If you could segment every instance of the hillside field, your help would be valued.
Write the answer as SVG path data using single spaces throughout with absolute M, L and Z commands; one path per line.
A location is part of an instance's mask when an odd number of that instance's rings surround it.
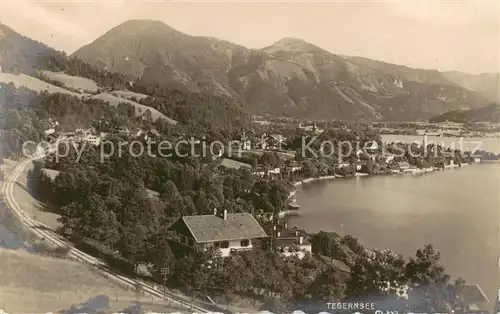
M 96 82 L 92 80 L 82 77 L 69 75 L 62 72 L 42 71 L 43 75 L 44 75 L 49 79 L 60 83 L 64 85 L 65 87 L 77 90 L 82 90 L 85 92 L 91 93 L 93 94 L 98 92 L 98 86 Z
M 97 310 L 104 310 L 108 313 L 122 311 L 133 308 L 136 304 L 137 298 L 136 292 L 122 287 L 94 271 L 88 266 L 73 261 L 42 256 L 20 251 L 0 249 L 0 308 L 9 313 L 45 313 L 50 312 L 59 313 L 76 308 L 78 313 L 92 313 Z M 187 310 L 179 306 L 157 298 L 140 295 L 138 299 L 143 311 L 170 312 Z

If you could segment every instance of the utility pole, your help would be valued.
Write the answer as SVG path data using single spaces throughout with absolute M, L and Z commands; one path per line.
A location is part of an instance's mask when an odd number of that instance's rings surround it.
M 166 299 L 166 283 L 168 279 L 168 277 L 170 273 L 170 268 L 168 267 L 164 267 L 160 269 L 160 270 L 162 277 L 163 281 L 164 299 Z

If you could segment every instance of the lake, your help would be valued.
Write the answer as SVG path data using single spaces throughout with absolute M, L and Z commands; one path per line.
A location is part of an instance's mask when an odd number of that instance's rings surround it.
M 465 167 L 418 175 L 384 176 L 361 177 L 312 182 L 299 187 L 296 198 L 301 207 L 299 216 L 289 217 L 289 225 L 307 229 L 308 232 L 331 231 L 355 236 L 366 246 L 372 248 L 388 248 L 407 256 L 415 254 L 416 250 L 429 243 L 441 252 L 442 263 L 453 278 L 461 277 L 469 283 L 479 284 L 493 302 L 496 298 L 496 290 L 500 281 L 500 269 L 496 266 L 500 253 L 500 201 L 499 197 L 500 181 L 500 164 L 477 164 Z

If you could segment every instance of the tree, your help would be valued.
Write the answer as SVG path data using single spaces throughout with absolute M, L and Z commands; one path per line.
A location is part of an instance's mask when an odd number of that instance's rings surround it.
M 318 169 L 317 168 L 310 160 L 305 160 L 307 161 L 304 161 L 301 168 L 301 172 L 303 176 L 307 178 L 312 177 L 317 177 L 318 173 Z
M 449 280 L 449 275 L 445 273 L 444 267 L 440 263 L 440 253 L 433 248 L 432 245 L 427 245 L 422 249 L 417 250 L 415 258 L 411 258 L 405 267 L 405 274 L 409 281 L 410 291 L 410 296 L 413 301 L 410 305 L 411 308 L 420 311 L 427 311 L 438 312 L 450 310 L 451 306 L 458 306 L 457 301 L 460 291 L 463 286 L 463 280 L 457 281 L 455 285 L 450 285 Z
M 394 253 L 389 250 L 378 251 L 374 250 L 368 254 L 356 258 L 354 265 L 351 268 L 351 276 L 347 282 L 346 295 L 358 297 L 369 295 L 372 296 L 391 296 L 396 297 L 397 289 L 406 284 L 407 280 L 405 276 L 405 262 L 402 256 Z
M 309 291 L 308 292 L 314 300 L 322 301 L 337 300 L 342 298 L 344 292 L 342 286 L 343 282 L 337 270 L 330 265 L 328 265 L 322 269 L 319 274 L 314 280 L 309 287 Z

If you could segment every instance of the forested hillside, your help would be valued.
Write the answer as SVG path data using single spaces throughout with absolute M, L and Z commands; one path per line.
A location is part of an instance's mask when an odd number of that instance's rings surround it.
M 488 122 L 496 123 L 500 123 L 500 104 L 494 103 L 480 108 L 465 110 L 451 111 L 431 118 L 429 121 L 437 123 L 447 121 L 461 123 Z

